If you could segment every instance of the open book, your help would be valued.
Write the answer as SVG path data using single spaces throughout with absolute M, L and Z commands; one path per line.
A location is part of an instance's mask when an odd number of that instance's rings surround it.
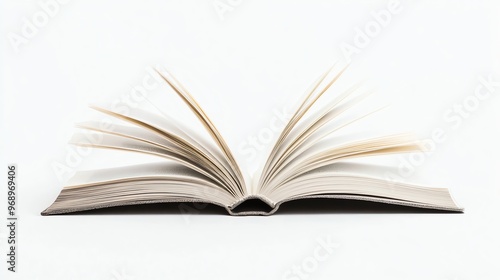
M 373 156 L 420 151 L 421 146 L 401 135 L 394 135 L 344 142 L 327 137 L 361 118 L 338 122 L 340 116 L 362 100 L 364 95 L 355 94 L 359 87 L 349 88 L 311 114 L 307 114 L 316 102 L 339 77 L 344 72 L 345 68 L 331 76 L 331 69 L 325 73 L 314 83 L 277 139 L 266 162 L 262 166 L 260 176 L 249 180 L 240 169 L 231 151 L 219 132 L 200 106 L 182 85 L 169 72 L 157 72 L 187 105 L 201 122 L 212 139 L 206 139 L 188 128 L 178 126 L 166 116 L 136 109 L 126 115 L 104 108 L 91 106 L 96 110 L 120 120 L 128 125 L 113 125 L 112 129 L 103 128 L 96 122 L 84 122 L 77 127 L 101 134 L 101 141 L 89 144 L 82 135 L 76 134 L 70 143 L 77 145 L 136 152 L 165 158 L 164 162 L 90 171 L 82 171 L 76 174 L 63 189 L 53 204 L 43 211 L 42 215 L 60 214 L 123 205 L 171 202 L 198 202 L 209 203 L 223 207 L 232 215 L 269 215 L 275 213 L 281 204 L 292 200 L 322 198 L 361 200 L 455 212 L 463 211 L 453 200 L 448 190 L 444 188 L 429 188 L 390 181 L 379 178 L 384 174 L 380 167 L 355 163 L 351 159 Z

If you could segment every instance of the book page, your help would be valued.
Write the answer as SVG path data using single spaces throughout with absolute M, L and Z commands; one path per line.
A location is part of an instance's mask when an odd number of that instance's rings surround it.
M 356 195 L 375 198 L 382 198 L 424 204 L 436 208 L 443 207 L 458 211 L 463 210 L 455 202 L 446 188 L 432 188 L 385 180 L 377 178 L 386 172 L 395 171 L 389 167 L 373 166 L 374 165 L 336 163 L 316 169 L 295 178 L 289 181 L 282 186 L 271 193 L 267 194 L 269 198 L 277 203 L 287 200 L 310 196 L 321 195 L 333 195 L 337 194 L 348 195 Z

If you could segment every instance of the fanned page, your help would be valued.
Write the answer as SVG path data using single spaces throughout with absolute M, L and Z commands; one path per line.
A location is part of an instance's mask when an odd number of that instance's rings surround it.
M 58 214 L 124 205 L 170 202 L 204 202 L 224 207 L 231 215 L 270 215 L 277 211 L 281 204 L 292 200 L 322 198 L 362 200 L 457 212 L 463 211 L 453 200 L 448 190 L 444 188 L 430 188 L 401 183 L 391 182 L 377 178 L 379 167 L 349 163 L 351 159 L 417 151 L 421 148 L 405 135 L 390 135 L 383 137 L 352 139 L 348 141 L 333 137 L 344 128 L 369 116 L 379 109 L 354 117 L 344 117 L 371 93 L 362 91 L 359 84 L 335 95 L 333 99 L 319 108 L 316 104 L 340 77 L 345 70 L 334 66 L 318 78 L 309 90 L 272 148 L 268 159 L 262 167 L 261 176 L 252 182 L 247 182 L 228 146 L 215 126 L 192 95 L 169 73 L 158 73 L 195 115 L 212 139 L 207 139 L 196 132 L 186 127 L 179 127 L 171 117 L 132 108 L 127 115 L 97 106 L 90 107 L 123 122 L 110 128 L 102 128 L 98 122 L 91 121 L 78 124 L 78 128 L 99 134 L 101 140 L 96 143 L 89 143 L 82 133 L 76 133 L 71 140 L 71 144 L 96 148 L 140 153 L 161 158 L 163 162 L 78 172 L 63 189 L 53 204 L 41 213 L 45 215 Z
M 421 147 L 405 135 L 397 135 L 348 141 L 343 143 L 330 138 L 326 142 L 322 140 L 349 125 L 361 120 L 378 110 L 373 111 L 357 117 L 344 119 L 339 121 L 339 116 L 351 110 L 367 96 L 370 92 L 360 92 L 358 84 L 339 94 L 332 101 L 321 108 L 315 113 L 304 119 L 305 115 L 321 97 L 336 81 L 345 69 L 345 67 L 333 75 L 333 78 L 327 79 L 332 69 L 323 74 L 307 93 L 303 101 L 279 137 L 262 172 L 259 184 L 259 196 L 266 199 L 275 212 L 278 206 L 284 202 L 292 200 L 322 197 L 355 199 L 460 212 L 464 210 L 456 205 L 448 190 L 444 188 L 430 188 L 387 181 L 364 175 L 365 171 L 359 168 L 353 170 L 348 174 L 344 174 L 336 167 L 351 159 L 381 155 L 419 151 Z

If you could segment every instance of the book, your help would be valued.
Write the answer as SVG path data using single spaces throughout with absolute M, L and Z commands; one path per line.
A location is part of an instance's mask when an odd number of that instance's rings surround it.
M 90 107 L 123 122 L 106 129 L 94 121 L 79 123 L 77 127 L 100 135 L 100 141 L 95 143 L 86 142 L 82 133 L 75 133 L 70 144 L 89 147 L 134 152 L 160 157 L 165 160 L 159 162 L 78 172 L 72 177 L 56 199 L 41 215 L 49 215 L 69 213 L 118 206 L 154 203 L 185 202 L 197 202 L 214 204 L 225 208 L 230 215 L 272 215 L 284 202 L 305 199 L 331 198 L 332 204 L 338 199 L 359 200 L 462 213 L 463 208 L 457 206 L 447 188 L 433 188 L 397 182 L 381 178 L 383 166 L 356 163 L 352 159 L 421 151 L 423 146 L 403 134 L 363 138 L 347 141 L 330 137 L 351 124 L 371 114 L 367 113 L 358 118 L 339 121 L 340 116 L 362 101 L 366 94 L 359 94 L 357 85 L 342 91 L 329 102 L 318 107 L 318 100 L 339 78 L 347 67 L 333 71 L 334 66 L 320 76 L 298 105 L 296 110 L 278 137 L 267 159 L 260 169 L 260 175 L 251 179 L 242 172 L 231 150 L 213 123 L 192 95 L 167 71 L 156 71 L 196 116 L 211 137 L 205 137 L 187 127 L 179 126 L 167 116 L 137 109 L 125 114 L 98 106 Z

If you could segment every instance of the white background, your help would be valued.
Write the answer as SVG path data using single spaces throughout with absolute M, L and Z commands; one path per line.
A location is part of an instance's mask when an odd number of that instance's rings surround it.
M 308 279 L 494 279 L 499 277 L 498 266 L 499 254 L 500 150 L 499 145 L 500 87 L 496 86 L 488 97 L 474 105 L 474 93 L 482 77 L 500 81 L 500 6 L 494 1 L 401 1 L 385 26 L 363 46 L 355 43 L 358 32 L 373 24 L 375 14 L 387 9 L 389 1 L 294 1 L 68 1 L 51 7 L 51 15 L 44 24 L 42 4 L 50 1 L 1 1 L 1 87 L 2 125 L 1 129 L 2 167 L 14 162 L 18 165 L 19 201 L 19 255 L 18 274 L 6 272 L 6 226 L 0 226 L 0 279 L 235 279 L 301 279 L 288 273 L 295 266 L 306 265 Z M 437 129 L 444 131 L 447 138 L 411 170 L 410 176 L 402 176 L 402 181 L 449 188 L 460 205 L 466 208 L 466 214 L 328 213 L 236 218 L 224 215 L 139 214 L 133 215 L 99 215 L 43 217 L 38 214 L 53 202 L 70 172 L 56 173 L 54 166 L 65 165 L 77 170 L 128 162 L 133 158 L 112 152 L 76 156 L 67 142 L 74 131 L 73 124 L 90 116 L 89 103 L 111 104 L 131 97 L 131 89 L 141 85 L 151 67 L 160 66 L 172 72 L 195 96 L 225 137 L 244 169 L 251 170 L 267 151 L 259 149 L 260 158 L 253 158 L 244 152 L 251 137 L 259 137 L 283 108 L 293 105 L 313 81 L 335 61 L 346 62 L 341 46 L 357 48 L 349 68 L 339 84 L 349 85 L 361 80 L 376 90 L 367 107 L 390 104 L 389 108 L 359 129 L 411 131 L 426 139 Z M 157 107 L 197 128 L 181 102 L 165 84 L 158 84 L 146 92 L 147 99 L 133 104 L 146 108 Z M 314 260 L 314 253 L 320 244 L 317 239 L 329 239 L 339 245 L 322 261 Z M 450 110 L 465 101 L 476 106 L 462 118 Z M 23 35 L 23 31 L 34 19 L 39 27 Z M 6 191 L 4 187 L 0 193 L 3 214 L 6 207 Z M 409 158 L 402 156 L 391 160 L 396 165 L 403 164 Z

